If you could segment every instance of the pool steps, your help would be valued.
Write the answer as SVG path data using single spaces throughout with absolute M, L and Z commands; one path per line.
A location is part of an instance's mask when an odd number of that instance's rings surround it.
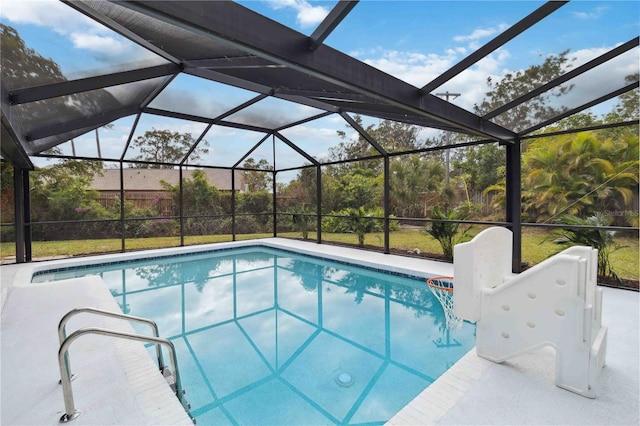
M 72 309 L 63 316 L 58 325 L 59 348 L 58 357 L 61 378 L 59 382 L 62 386 L 65 406 L 65 412 L 60 418 L 60 423 L 66 423 L 75 419 L 82 413 L 75 408 L 71 383 L 75 376 L 71 374 L 68 351 L 69 347 L 74 340 L 86 334 L 94 334 L 155 344 L 159 370 L 169 386 L 195 425 L 196 421 L 189 413 L 191 407 L 185 397 L 186 391 L 182 388 L 178 368 L 176 352 L 173 344 L 170 340 L 159 337 L 157 324 L 150 319 L 89 307 Z M 77 330 L 70 335 L 66 336 L 66 325 L 70 318 L 81 313 L 86 313 L 148 324 L 151 328 L 154 336 L 147 336 L 135 333 L 131 333 L 110 329 L 94 327 L 88 327 Z M 164 364 L 161 346 L 166 346 L 170 356 L 170 361 L 174 372 Z
M 456 245 L 454 249 L 454 303 L 456 316 L 477 324 L 476 351 L 478 355 L 493 362 L 500 363 L 545 346 L 552 346 L 556 352 L 555 381 L 557 386 L 589 398 L 595 398 L 598 390 L 598 378 L 605 363 L 607 344 L 607 328 L 601 325 L 602 289 L 597 287 L 597 267 L 598 251 L 590 247 L 578 246 L 571 247 L 519 274 L 511 273 L 512 234 L 507 228 L 493 227 L 480 232 L 472 241 Z
M 160 370 L 167 383 L 178 398 L 187 412 L 189 413 L 192 405 L 188 402 L 184 396 L 186 393 L 186 389 L 182 388 L 180 392 L 178 389 L 178 382 L 176 376 L 171 370 L 169 366 L 163 366 L 161 370 Z M 196 419 L 192 417 L 194 424 L 196 423 Z

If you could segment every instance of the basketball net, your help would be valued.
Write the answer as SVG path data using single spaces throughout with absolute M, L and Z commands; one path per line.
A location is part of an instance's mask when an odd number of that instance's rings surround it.
M 427 279 L 427 284 L 442 306 L 444 311 L 447 329 L 460 329 L 463 322 L 462 318 L 455 316 L 453 293 L 453 277 L 447 276 L 440 276 Z

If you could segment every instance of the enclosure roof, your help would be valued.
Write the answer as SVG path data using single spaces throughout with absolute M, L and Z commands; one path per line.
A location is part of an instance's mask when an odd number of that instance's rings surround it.
M 466 73 L 480 70 L 502 53 L 505 45 L 530 37 L 545 41 L 553 55 L 562 55 L 561 40 L 550 40 L 548 28 L 563 28 L 566 24 L 562 9 L 573 7 L 565 2 L 519 2 L 518 6 L 499 1 L 500 7 L 509 12 L 508 21 L 492 39 L 469 50 L 457 49 L 457 62 L 433 74 L 425 71 L 425 79 L 417 84 L 372 61 L 359 59 L 358 51 L 346 52 L 330 46 L 329 36 L 367 27 L 365 12 L 381 6 L 380 2 L 351 1 L 321 2 L 316 7 L 329 11 L 309 35 L 257 12 L 257 2 L 205 1 L 110 1 L 76 0 L 64 2 L 68 16 L 84 15 L 140 50 L 136 57 L 96 70 L 83 70 L 71 76 L 43 61 L 25 60 L 19 47 L 3 37 L 2 90 L 2 157 L 27 169 L 30 155 L 36 155 L 123 117 L 134 117 L 133 129 L 144 114 L 201 123 L 204 129 L 197 142 L 213 127 L 258 132 L 257 144 L 266 136 L 276 137 L 312 165 L 319 160 L 298 145 L 296 140 L 283 136 L 283 130 L 332 114 L 362 134 L 364 130 L 353 121 L 352 114 L 401 122 L 469 135 L 478 140 L 489 140 L 507 144 L 577 112 L 584 111 L 638 87 L 637 2 L 613 2 L 606 7 L 635 9 L 635 25 L 613 42 L 607 38 L 590 40 L 596 50 L 576 50 L 573 64 L 567 63 L 558 75 L 500 99 L 498 104 L 475 108 L 459 102 L 455 87 L 478 91 L 478 87 L 463 84 Z M 415 17 L 416 2 L 393 2 L 393 9 L 412 9 L 397 26 L 397 32 L 410 37 L 417 28 L 439 24 L 439 11 L 454 24 L 461 14 L 472 15 L 474 9 L 491 3 L 424 2 Z M 181 107 L 182 81 L 204 82 L 202 90 L 195 90 L 203 105 Z M 549 107 L 529 120 L 508 119 L 530 103 L 542 100 Z M 306 115 L 276 114 L 276 105 L 303 105 Z M 37 42 L 40 57 L 58 61 L 55 50 L 47 51 L 47 43 Z M 134 134 L 132 130 L 118 160 L 126 159 L 126 151 Z M 608 75 L 607 85 L 593 84 L 596 76 Z M 7 12 L 1 22 L 11 27 L 13 21 Z M 229 89 L 241 100 L 230 102 Z M 202 165 L 219 166 L 214 158 Z M 539 55 L 540 67 L 548 55 Z M 426 47 L 436 39 L 424 39 Z M 581 11 L 568 9 L 573 16 Z M 375 36 L 375 27 L 367 29 Z M 488 81 L 497 74 L 488 73 Z

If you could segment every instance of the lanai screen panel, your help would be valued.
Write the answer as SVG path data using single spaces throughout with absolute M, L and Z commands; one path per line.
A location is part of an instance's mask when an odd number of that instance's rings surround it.
M 281 134 L 309 155 L 319 162 L 325 162 L 331 160 L 331 150 L 340 144 L 342 140 L 338 133 L 340 131 L 345 132 L 345 138 L 352 137 L 346 122 L 339 114 L 333 114 L 321 118 L 294 126 L 280 131 Z
M 316 108 L 287 101 L 280 99 L 269 97 L 258 102 L 224 119 L 227 121 L 243 124 L 261 127 L 272 130 L 300 120 L 306 119 L 324 112 Z
M 135 116 L 129 116 L 114 121 L 107 126 L 99 127 L 91 131 L 83 130 L 83 134 L 73 138 L 73 146 L 70 140 L 55 146 L 60 151 L 60 155 L 72 157 L 74 148 L 77 156 L 88 158 L 118 161 L 121 156 L 129 134 L 135 120 Z
M 422 87 L 497 35 L 544 3 L 540 1 L 514 2 L 424 1 L 398 2 L 397 7 L 389 8 L 390 1 L 360 1 L 326 40 L 326 44 L 350 55 L 376 68 L 417 87 Z M 482 21 L 487 9 L 491 10 L 490 16 Z
M 58 143 L 70 139 L 70 137 L 62 137 L 54 131 L 49 136 L 48 131 L 49 126 L 59 125 L 76 121 L 82 126 L 81 120 L 110 112 L 116 112 L 138 105 L 166 81 L 167 77 L 159 77 L 154 79 L 140 81 L 69 95 L 17 105 L 11 107 L 16 113 L 29 140 L 28 147 L 32 153 L 37 153 Z M 46 140 L 38 140 L 50 136 Z
M 637 65 L 640 59 L 639 49 L 635 48 L 613 59 L 570 80 L 552 91 L 544 93 L 508 111 L 493 118 L 492 121 L 499 123 L 509 122 L 515 131 L 520 132 L 544 122 L 548 121 L 561 114 L 574 109 L 626 86 L 627 85 L 638 81 Z M 596 109 L 598 117 L 606 114 L 610 110 Z M 514 110 L 519 112 L 514 115 Z
M 225 167 L 229 168 L 233 166 L 266 136 L 264 133 L 236 128 L 217 125 L 213 125 L 205 135 L 203 139 L 209 143 L 209 148 L 208 152 L 202 154 L 200 159 L 193 158 L 193 155 L 189 157 L 188 163 L 194 165 Z M 271 164 L 273 161 L 273 155 L 271 150 L 263 148 L 260 152 L 260 157 L 267 159 Z
M 142 114 L 124 156 L 125 160 L 134 162 L 138 160 L 165 163 L 165 169 L 169 165 L 179 165 L 205 129 L 207 124 L 191 121 L 158 116 L 151 114 Z M 199 148 L 206 149 L 205 144 L 200 144 Z
M 95 129 L 94 125 L 89 127 L 85 127 L 71 131 L 61 133 L 40 139 L 36 141 L 38 143 L 32 145 L 33 151 L 28 153 L 32 155 L 43 154 L 45 155 L 53 153 L 50 150 L 58 148 L 62 149 L 62 154 L 73 158 L 70 141 L 81 136 L 90 134 L 90 132 Z
M 293 143 L 287 139 L 288 143 L 279 137 L 277 137 L 274 144 L 275 162 L 275 170 L 286 170 L 311 165 L 313 161 L 311 158 L 307 158 L 307 153 L 303 151 L 301 153 L 298 144 Z
M 334 0 L 327 0 L 311 2 L 301 2 L 297 3 L 295 8 L 288 8 L 280 2 L 260 2 L 252 0 L 246 1 L 235 1 L 243 6 L 284 25 L 295 29 L 307 35 L 311 35 L 318 24 L 333 8 L 338 2 Z
M 63 2 L 53 1 L 37 1 L 37 13 L 24 11 L 20 1 L 3 2 L 0 22 L 15 29 L 28 48 L 41 55 L 41 59 L 29 58 L 21 55 L 25 46 L 20 47 L 15 36 L 3 37 L 2 56 L 2 74 L 3 82 L 9 90 L 102 75 L 115 72 L 128 71 L 168 63 L 168 61 L 144 48 L 103 25 L 86 17 Z M 58 26 L 56 30 L 50 30 L 40 22 L 45 17 Z
M 246 56 L 246 52 L 233 48 L 226 44 L 218 43 L 212 39 L 161 21 L 149 16 L 121 6 L 115 3 L 98 0 L 99 1 L 83 1 L 87 5 L 131 31 L 143 39 L 167 52 L 174 57 L 185 61 L 203 59 Z
M 256 93 L 187 74 L 179 74 L 152 102 L 148 107 L 213 119 L 255 97 Z
M 617 2 L 613 5 L 603 2 L 568 2 L 568 3 L 523 32 L 457 76 L 433 90 L 432 94 L 440 94 L 444 99 L 446 92 L 460 94 L 456 97 L 450 95 L 450 101 L 467 109 L 483 115 L 534 90 L 558 77 L 573 70 L 637 36 L 638 5 L 627 1 Z M 487 96 L 487 92 L 494 91 L 498 82 L 514 78 L 526 71 L 526 77 L 517 83 L 506 86 L 492 97 Z M 502 8 L 509 8 L 512 4 L 519 3 L 524 7 L 530 2 L 496 2 Z M 502 119 L 499 123 L 509 127 L 516 123 Z M 637 68 L 637 60 L 626 64 Z M 610 31 L 602 32 L 602 26 L 606 24 Z M 560 88 L 554 88 L 553 93 L 560 93 Z M 517 21 L 512 20 L 505 23 L 512 25 Z M 594 79 L 593 86 L 600 85 Z M 570 99 L 561 95 L 560 99 Z

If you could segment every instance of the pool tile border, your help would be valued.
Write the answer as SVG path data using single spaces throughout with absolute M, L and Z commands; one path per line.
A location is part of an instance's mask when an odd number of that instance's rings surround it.
M 373 266 L 357 264 L 355 259 L 351 262 L 344 260 L 327 257 L 320 254 L 313 254 L 301 253 L 294 250 L 262 244 L 254 244 L 250 245 L 242 245 L 231 247 L 223 247 L 215 249 L 209 249 L 201 251 L 168 254 L 146 257 L 96 263 L 39 270 L 33 272 L 31 279 L 38 276 L 52 273 L 73 271 L 98 267 L 105 267 L 140 262 L 158 260 L 165 260 L 173 258 L 178 258 L 212 254 L 238 250 L 248 250 L 263 249 L 288 253 L 299 256 L 320 259 L 344 265 L 363 268 L 374 272 L 388 274 L 404 278 L 419 280 L 423 280 L 430 276 L 420 276 L 392 270 L 372 267 Z

